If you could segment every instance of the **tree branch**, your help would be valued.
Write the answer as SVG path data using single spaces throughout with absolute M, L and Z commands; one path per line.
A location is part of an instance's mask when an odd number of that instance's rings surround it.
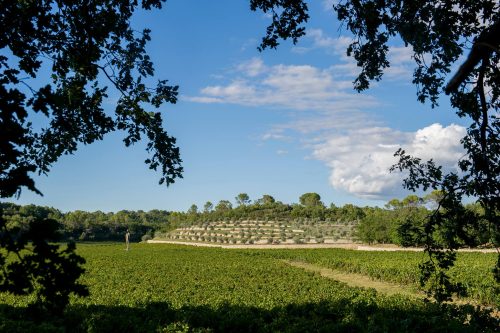
M 449 94 L 457 90 L 458 88 L 470 74 L 481 60 L 485 58 L 489 58 L 490 54 L 495 51 L 498 52 L 500 45 L 500 20 L 492 25 L 489 29 L 482 32 L 474 44 L 470 53 L 465 61 L 445 87 L 445 93 Z
M 488 58 L 482 58 L 482 64 L 478 78 L 477 85 L 478 90 L 477 91 L 479 96 L 481 109 L 482 119 L 480 130 L 480 141 L 481 149 L 484 156 L 486 153 L 487 140 L 486 135 L 486 130 L 488 126 L 488 109 L 485 95 L 484 86 L 484 75 L 488 65 Z

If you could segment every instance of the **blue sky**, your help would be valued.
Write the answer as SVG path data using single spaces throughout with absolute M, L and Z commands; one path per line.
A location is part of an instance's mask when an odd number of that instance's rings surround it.
M 380 83 L 374 84 L 369 91 L 358 95 L 351 87 L 357 70 L 355 63 L 344 54 L 351 37 L 344 31 L 340 31 L 329 1 L 314 1 L 309 4 L 311 20 L 307 25 L 307 35 L 296 45 L 286 42 L 276 50 L 256 51 L 270 19 L 266 15 L 250 11 L 247 0 L 202 1 L 188 0 L 169 0 L 161 11 L 141 12 L 134 17 L 133 25 L 137 30 L 147 27 L 152 30 L 152 41 L 147 48 L 156 67 L 155 77 L 180 86 L 180 99 L 176 105 L 165 105 L 162 109 L 167 131 L 177 138 L 183 159 L 184 177 L 169 187 L 158 185 L 159 175 L 149 170 L 143 162 L 147 157 L 143 143 L 126 149 L 121 141 L 123 133 L 109 134 L 104 141 L 81 147 L 74 155 L 64 156 L 54 165 L 49 175 L 36 178 L 38 188 L 44 193 L 42 197 L 24 190 L 18 202 L 52 206 L 64 211 L 80 209 L 107 211 L 149 209 L 185 210 L 193 203 L 201 207 L 207 201 L 232 200 L 238 193 L 245 192 L 254 200 L 267 193 L 284 202 L 297 202 L 300 195 L 306 192 L 318 192 L 326 204 L 381 205 L 390 198 L 407 196 L 401 186 L 401 175 L 388 173 L 388 167 L 395 162 L 392 155 L 400 146 L 423 158 L 434 158 L 451 169 L 462 153 L 458 140 L 465 135 L 464 121 L 459 119 L 450 107 L 446 97 L 442 97 L 440 107 L 434 110 L 416 101 L 416 89 L 411 83 L 412 64 L 411 51 L 394 39 L 389 55 L 392 65 Z M 116 96 L 110 96 L 106 106 L 111 110 Z

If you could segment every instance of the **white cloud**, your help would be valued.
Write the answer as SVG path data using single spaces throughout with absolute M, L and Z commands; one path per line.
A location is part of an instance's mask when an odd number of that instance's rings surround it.
M 181 96 L 182 100 L 192 101 L 193 102 L 210 104 L 217 103 L 222 103 L 223 101 L 222 99 L 214 97 L 210 97 L 202 96 L 191 97 Z
M 402 46 L 398 47 L 392 46 L 394 47 L 390 47 L 388 54 L 390 61 L 399 64 L 410 63 L 414 62 L 412 57 L 414 53 L 413 48 L 410 46 Z
M 268 19 L 272 19 L 273 16 L 271 12 L 265 12 L 267 13 L 263 13 L 262 16 L 263 18 Z
M 390 67 L 384 70 L 384 75 L 386 79 L 393 80 L 402 79 L 409 80 L 412 75 L 413 67 L 415 66 L 413 56 L 414 52 L 412 47 L 407 47 L 403 46 L 399 47 L 393 46 L 389 48 L 388 59 L 390 63 Z
M 289 136 L 280 133 L 283 131 L 274 131 L 265 134 L 260 138 L 264 141 L 272 140 L 283 141 L 290 141 L 292 138 Z
M 282 64 L 271 66 L 264 64 L 260 58 L 254 58 L 234 66 L 231 72 L 235 78 L 227 84 L 221 85 L 212 85 L 201 89 L 198 96 L 183 96 L 183 99 L 200 103 L 209 103 L 232 104 L 257 107 L 279 108 L 289 112 L 290 120 L 284 123 L 273 125 L 267 132 L 260 136 L 260 141 L 300 142 L 307 146 L 323 140 L 325 133 L 335 131 L 345 131 L 358 128 L 362 126 L 374 126 L 378 124 L 373 115 L 367 112 L 369 109 L 380 105 L 379 101 L 372 96 L 365 94 L 360 94 L 353 91 L 351 80 L 335 77 L 332 68 L 323 69 L 308 65 L 286 65 Z M 297 132 L 301 137 L 296 141 Z
M 360 70 L 353 59 L 349 59 L 342 63 L 333 65 L 332 68 L 332 72 L 334 73 L 335 77 L 344 78 L 344 77 L 349 78 L 353 78 L 359 75 Z M 352 83 L 351 81 L 351 85 L 352 87 Z
M 222 103 L 261 107 L 279 108 L 289 111 L 290 120 L 284 123 L 276 124 L 266 133 L 260 136 L 261 141 L 276 140 L 291 144 L 299 142 L 312 152 L 311 157 L 324 162 L 331 170 L 329 180 L 333 187 L 363 198 L 372 199 L 385 199 L 402 194 L 402 174 L 389 174 L 389 168 L 398 161 L 393 155 L 400 146 L 409 153 L 425 160 L 432 158 L 447 168 L 453 168 L 463 153 L 459 140 L 465 136 L 465 128 L 457 125 L 443 126 L 439 124 L 434 124 L 413 132 L 404 132 L 382 126 L 372 113 L 367 112 L 370 108 L 379 107 L 382 103 L 371 95 L 355 93 L 352 88 L 353 71 L 357 69 L 351 59 L 341 56 L 341 63 L 327 68 L 320 68 L 309 65 L 266 65 L 260 58 L 253 58 L 234 67 L 232 73 L 235 77 L 226 84 L 208 86 L 200 90 L 199 96 L 184 97 L 188 100 L 203 103 Z M 411 62 L 412 49 L 404 47 L 390 48 L 389 57 L 393 65 L 387 73 L 387 77 L 397 79 L 408 75 Z M 315 43 L 336 52 L 345 46 L 348 41 L 329 38 L 320 31 L 313 31 L 312 36 Z M 287 152 L 283 149 L 276 152 L 279 156 Z M 295 141 L 297 133 L 300 139 Z
M 337 38 L 333 38 L 328 36 L 320 29 L 314 29 L 312 28 L 307 31 L 306 36 L 313 39 L 313 44 L 315 47 L 322 48 L 330 49 L 336 52 L 344 53 L 349 44 L 352 43 L 352 39 L 348 38 L 344 36 L 341 36 Z
M 366 94 L 359 94 L 353 91 L 351 81 L 335 78 L 331 69 L 322 69 L 308 65 L 283 65 L 267 66 L 259 59 L 255 58 L 234 67 L 239 77 L 224 85 L 212 85 L 201 89 L 199 96 L 182 96 L 186 100 L 202 103 L 227 103 L 251 106 L 261 106 L 276 107 L 294 110 L 313 110 L 333 114 L 373 107 L 379 104 L 375 98 Z
M 414 69 L 413 49 L 411 47 L 397 46 L 390 46 L 387 56 L 391 67 L 384 69 L 384 79 L 392 81 L 407 80 L 409 83 Z M 336 51 L 342 61 L 339 63 L 332 66 L 332 70 L 336 76 L 341 78 L 343 77 L 354 78 L 360 73 L 360 69 L 353 58 L 346 55 L 345 51 L 350 41 L 346 38 L 344 38 L 344 45 L 341 50 Z
M 304 54 L 315 49 L 321 49 L 341 60 L 332 66 L 333 71 L 337 77 L 346 77 L 351 80 L 359 74 L 360 68 L 356 66 L 356 61 L 351 57 L 347 56 L 346 51 L 348 47 L 353 41 L 353 39 L 345 36 L 340 36 L 336 38 L 329 37 L 322 29 L 309 28 L 306 32 L 305 40 L 310 40 L 310 46 L 298 46 L 291 48 L 294 53 Z M 414 64 L 412 47 L 406 46 L 390 46 L 387 56 L 390 63 L 390 67 L 384 70 L 384 78 L 392 81 L 397 80 L 410 80 Z M 334 1 L 326 1 L 330 9 Z
M 459 141 L 466 135 L 466 130 L 464 127 L 453 124 L 444 128 L 439 124 L 434 124 L 417 131 L 411 144 L 412 152 L 417 156 L 425 160 L 433 158 L 439 161 L 456 161 L 465 154 Z
M 209 86 L 202 89 L 201 93 L 206 96 L 201 96 L 207 98 L 206 102 L 210 102 L 211 99 L 216 102 L 225 102 L 247 104 L 253 104 L 252 100 L 255 94 L 255 89 L 244 80 L 237 80 L 226 86 Z
M 250 60 L 242 63 L 236 66 L 236 70 L 244 73 L 248 76 L 250 77 L 254 77 L 259 75 L 265 72 L 267 69 L 263 62 L 260 58 L 255 57 Z
M 185 100 L 202 103 L 227 103 L 251 106 L 269 106 L 297 110 L 313 110 L 326 112 L 330 114 L 370 108 L 380 104 L 376 99 L 369 95 L 355 93 L 352 88 L 352 81 L 359 73 L 359 69 L 352 57 L 348 57 L 344 52 L 353 39 L 343 36 L 333 38 L 324 33 L 322 29 L 308 29 L 306 38 L 312 41 L 312 46 L 308 48 L 299 48 L 300 52 L 306 52 L 311 48 L 322 48 L 340 60 L 329 68 L 320 68 L 309 65 L 286 65 L 282 64 L 271 66 L 266 65 L 261 58 L 255 57 L 236 65 L 231 72 L 234 77 L 230 82 L 220 85 L 212 85 L 201 89 L 199 96 L 182 96 Z M 390 47 L 388 56 L 392 66 L 385 70 L 386 78 L 390 80 L 408 79 L 411 75 L 412 51 L 411 47 Z
M 324 133 L 330 133 L 333 131 L 340 131 L 353 130 L 359 128 L 362 126 L 376 126 L 380 123 L 369 114 L 362 112 L 351 105 L 352 111 L 346 110 L 343 112 L 339 112 L 333 115 L 327 113 L 323 115 L 307 115 L 304 117 L 299 117 L 286 123 L 275 125 L 271 133 L 277 132 L 282 133 L 286 131 L 291 131 L 298 132 L 304 135 L 314 135 L 306 141 L 310 141 L 323 140 L 320 138 L 324 137 Z
M 338 3 L 340 1 L 338 0 L 322 0 L 323 8 L 326 11 L 333 11 L 332 6 L 333 8 L 333 5 Z
M 292 47 L 292 52 L 301 54 L 306 53 L 314 49 L 323 49 L 332 54 L 345 56 L 344 60 L 347 59 L 346 52 L 347 47 L 352 43 L 352 39 L 345 36 L 340 36 L 336 38 L 333 38 L 325 34 L 322 29 L 309 28 L 306 32 L 305 39 L 310 40 L 312 44 L 308 47 L 300 46 L 296 46 Z
M 304 54 L 310 51 L 310 48 L 306 47 L 299 46 L 295 46 L 291 49 L 292 51 L 293 52 L 299 54 Z
M 411 154 L 424 160 L 434 158 L 438 164 L 442 165 L 446 168 L 456 168 L 457 161 L 463 154 L 463 149 L 459 140 L 466 135 L 465 128 L 454 124 L 444 127 L 439 124 L 433 124 L 415 132 L 403 132 L 384 127 L 361 128 L 357 130 L 351 130 L 341 135 L 336 135 L 313 146 L 313 157 L 326 163 L 331 170 L 330 177 L 330 183 L 334 188 L 343 190 L 359 197 L 370 199 L 386 199 L 400 192 L 403 175 L 396 173 L 389 173 L 389 168 L 398 161 L 393 155 L 396 150 L 401 147 Z
M 240 51 L 244 51 L 250 48 L 256 49 L 259 43 L 257 39 L 253 38 L 249 38 L 251 39 L 247 39 L 243 44 L 240 49 Z

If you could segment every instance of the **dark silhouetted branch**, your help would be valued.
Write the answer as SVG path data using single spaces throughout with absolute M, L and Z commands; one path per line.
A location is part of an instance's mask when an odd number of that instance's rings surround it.
M 490 54 L 495 51 L 498 51 L 500 44 L 500 21 L 497 21 L 488 29 L 481 34 L 474 44 L 470 53 L 467 58 L 446 86 L 445 89 L 445 93 L 448 94 L 457 90 L 461 83 L 463 83 L 479 62 L 486 57 L 489 58 Z

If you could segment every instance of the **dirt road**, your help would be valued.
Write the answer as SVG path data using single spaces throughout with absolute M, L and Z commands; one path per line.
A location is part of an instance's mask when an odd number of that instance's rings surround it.
M 404 248 L 393 245 L 366 245 L 355 243 L 336 243 L 304 244 L 258 244 L 246 245 L 238 244 L 234 245 L 224 244 L 216 244 L 197 242 L 186 242 L 162 240 L 148 240 L 147 243 L 156 244 L 164 243 L 165 244 L 171 244 L 195 246 L 200 247 L 214 247 L 228 249 L 310 249 L 333 248 L 349 249 L 363 251 L 407 251 L 422 252 L 424 248 Z M 496 253 L 497 249 L 459 249 L 458 252 L 473 252 L 492 253 Z

